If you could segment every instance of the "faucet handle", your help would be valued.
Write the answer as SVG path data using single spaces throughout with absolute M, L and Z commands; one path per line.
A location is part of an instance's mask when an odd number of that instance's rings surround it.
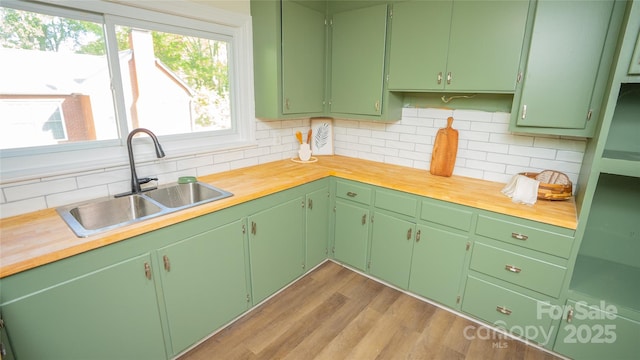
M 139 178 L 138 180 L 139 184 L 146 184 L 152 181 L 158 181 L 158 178 L 156 177 L 146 177 L 144 178 Z

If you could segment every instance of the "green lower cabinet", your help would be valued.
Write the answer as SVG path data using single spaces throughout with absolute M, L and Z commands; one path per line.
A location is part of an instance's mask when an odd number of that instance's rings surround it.
M 330 200 L 328 186 L 310 193 L 306 195 L 306 206 L 305 221 L 306 243 L 305 252 L 306 256 L 305 261 L 305 269 L 310 269 L 324 261 L 327 257 L 328 253 L 329 223 L 329 218 Z
M 472 276 L 468 276 L 462 305 L 462 311 L 480 319 L 491 325 L 540 344 L 546 347 L 550 347 L 552 343 L 552 317 L 542 315 L 539 309 L 545 307 L 544 303 L 549 303 L 549 298 L 534 298 L 515 291 Z
M 471 246 L 468 236 L 440 229 L 430 226 L 418 224 L 417 229 L 416 242 L 413 248 L 413 255 L 411 265 L 411 273 L 409 281 L 409 291 L 433 300 L 452 308 L 459 309 L 459 298 L 461 294 L 462 278 L 465 265 L 465 261 Z
M 333 249 L 333 255 L 336 260 L 364 271 L 366 267 L 367 251 L 367 243 L 369 231 L 369 212 L 368 207 L 364 207 L 353 202 L 337 199 L 335 205 L 335 237 Z
M 159 308 L 151 265 L 151 255 L 147 253 L 97 270 L 2 304 L 2 314 L 8 337 L 16 359 L 24 360 L 35 359 L 164 359 L 168 357 L 165 351 Z
M 248 218 L 249 230 L 249 246 L 253 303 L 256 304 L 274 293 L 304 273 L 304 209 L 305 197 L 298 197 L 275 205 Z
M 245 253 L 244 248 L 243 219 L 181 241 L 158 250 L 158 263 L 162 264 L 162 269 L 159 269 L 173 354 L 176 355 L 236 317 L 248 308 L 248 291 L 245 270 Z
M 399 287 L 403 289 L 407 289 L 409 284 L 409 277 L 411 266 L 411 259 L 414 245 L 415 231 L 415 223 L 401 219 L 376 211 L 373 216 L 372 225 L 371 247 L 370 260 L 368 265 L 368 269 L 370 274 Z
M 611 304 L 602 303 L 596 306 L 590 305 L 585 302 L 579 302 L 568 300 L 567 305 L 563 310 L 564 314 L 555 343 L 554 351 L 578 360 L 585 359 L 607 359 L 628 360 L 637 359 L 640 352 L 640 323 L 618 315 L 616 307 Z

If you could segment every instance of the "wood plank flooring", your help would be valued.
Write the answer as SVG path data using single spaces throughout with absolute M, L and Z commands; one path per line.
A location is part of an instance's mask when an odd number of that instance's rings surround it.
M 182 356 L 179 360 L 240 359 L 359 359 L 504 359 L 549 360 L 557 358 L 550 354 L 515 340 L 491 332 L 475 323 L 379 283 L 332 262 L 327 262 L 267 302 Z

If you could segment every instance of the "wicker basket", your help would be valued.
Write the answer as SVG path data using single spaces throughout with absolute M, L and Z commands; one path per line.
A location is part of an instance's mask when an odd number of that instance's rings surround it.
M 519 174 L 533 179 L 540 180 L 538 188 L 538 199 L 551 200 L 566 200 L 572 197 L 572 183 L 565 174 L 556 171 L 546 170 L 540 173 L 528 172 L 521 173 Z M 555 176 L 550 176 L 560 183 L 545 183 L 539 178 L 549 178 L 548 174 L 551 174 Z

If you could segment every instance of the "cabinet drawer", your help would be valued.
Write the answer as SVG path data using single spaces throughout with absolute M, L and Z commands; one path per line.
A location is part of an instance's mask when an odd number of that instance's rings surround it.
M 467 280 L 462 308 L 463 311 L 483 320 L 499 328 L 505 329 L 514 334 L 525 337 L 543 345 L 551 345 L 549 333 L 552 320 L 551 316 L 538 316 L 539 305 L 542 301 L 501 287 L 474 277 L 470 275 Z
M 342 198 L 368 205 L 371 204 L 372 193 L 372 189 L 365 185 L 359 185 L 352 182 L 341 181 L 337 181 L 337 185 L 336 196 Z
M 472 211 L 459 208 L 453 205 L 439 203 L 434 201 L 428 201 L 426 200 L 422 202 L 421 219 L 424 220 L 440 224 L 465 231 L 469 231 L 471 226 L 472 217 L 473 215 Z
M 528 248 L 564 258 L 569 258 L 574 237 L 521 224 L 514 222 L 501 220 L 480 214 L 476 228 L 476 234 L 492 238 L 501 241 Z
M 417 203 L 417 199 L 410 195 L 388 190 L 376 190 L 375 207 L 414 217 L 416 216 Z
M 473 252 L 470 267 L 471 269 L 503 280 L 554 297 L 558 297 L 560 293 L 566 270 L 566 268 L 537 259 L 493 247 L 476 241 Z

